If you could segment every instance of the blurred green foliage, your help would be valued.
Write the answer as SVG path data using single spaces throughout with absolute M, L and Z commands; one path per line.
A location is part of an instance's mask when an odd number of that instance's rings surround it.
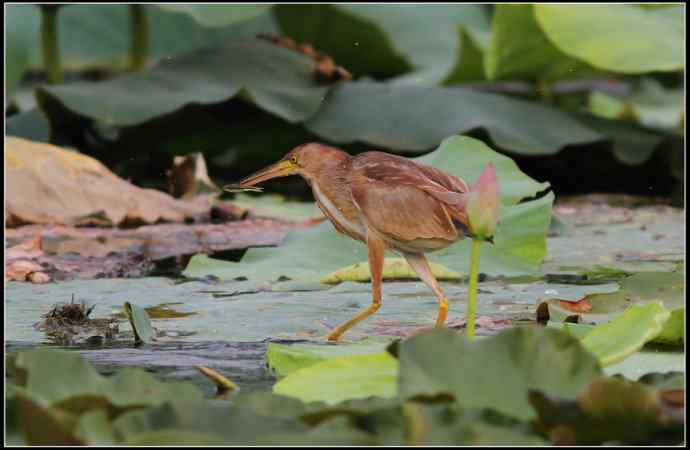
M 202 151 L 208 155 L 212 176 L 222 171 L 229 178 L 251 171 L 308 139 L 340 145 L 353 152 L 382 147 L 391 152 L 420 154 L 431 150 L 452 133 L 471 134 L 514 156 L 554 155 L 567 147 L 609 149 L 617 161 L 632 166 L 648 163 L 658 152 L 667 176 L 683 181 L 677 158 L 666 154 L 680 151 L 683 136 L 684 7 L 676 5 L 653 8 L 636 5 L 189 5 L 144 5 L 145 21 L 136 26 L 127 5 L 69 5 L 58 9 L 58 44 L 64 84 L 45 85 L 41 40 L 41 7 L 15 4 L 7 7 L 6 113 L 9 134 L 73 146 L 106 162 L 117 171 L 140 181 L 166 169 L 172 155 Z M 321 61 L 308 54 L 254 39 L 261 33 L 282 35 L 322 53 L 353 74 L 355 80 L 329 81 L 316 75 Z M 145 69 L 130 74 L 131 47 L 138 26 L 146 27 Z

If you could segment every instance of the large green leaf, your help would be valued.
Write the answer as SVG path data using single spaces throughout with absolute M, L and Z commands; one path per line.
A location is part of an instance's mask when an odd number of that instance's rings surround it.
M 387 340 L 379 341 L 372 341 L 374 340 L 345 345 L 321 345 L 313 344 L 289 345 L 273 343 L 269 343 L 266 353 L 267 365 L 280 376 L 285 376 L 299 369 L 310 366 L 323 361 L 340 357 L 372 353 L 382 352 L 389 343 Z
M 563 52 L 598 68 L 617 72 L 634 74 L 655 71 L 669 71 L 682 70 L 684 66 L 685 45 L 684 30 L 684 8 L 680 6 L 660 9 L 643 9 L 634 5 L 612 4 L 593 4 L 567 5 L 539 4 L 534 6 L 537 21 L 551 42 Z
M 284 33 L 300 42 L 307 42 L 333 57 L 336 62 L 356 74 L 384 78 L 413 72 L 396 81 L 419 84 L 436 84 L 446 78 L 455 64 L 460 44 L 457 29 L 464 29 L 483 45 L 488 37 L 488 16 L 481 6 L 473 5 L 360 5 L 334 5 L 278 5 L 275 9 L 275 15 Z M 428 32 L 430 27 L 434 29 L 433 33 Z
M 566 55 L 553 45 L 544 34 L 534 18 L 533 5 L 525 4 L 518 5 L 503 4 L 495 6 L 495 11 L 492 20 L 492 31 L 490 43 L 484 55 L 484 66 L 488 80 L 521 78 L 550 80 L 571 77 L 584 67 L 582 63 Z
M 400 367 L 399 392 L 402 397 L 431 396 L 441 393 L 451 393 L 461 405 L 469 407 L 488 407 L 517 418 L 526 419 L 533 417 L 534 413 L 528 402 L 528 390 L 537 389 L 554 395 L 573 396 L 602 372 L 596 359 L 582 347 L 577 339 L 557 330 L 532 326 L 514 328 L 485 339 L 471 340 L 455 332 L 444 329 L 415 336 L 401 343 L 399 350 Z
M 347 356 L 327 360 L 296 370 L 275 384 L 274 393 L 298 398 L 304 402 L 319 401 L 334 404 L 344 400 L 374 396 L 388 398 L 394 397 L 396 393 L 396 381 L 398 370 L 398 361 L 387 352 L 380 352 L 361 355 Z
M 112 377 L 103 377 L 90 364 L 75 353 L 44 349 L 37 349 L 19 353 L 16 359 L 16 367 L 20 370 L 19 385 L 32 396 L 50 405 L 56 405 L 69 410 L 77 410 L 88 409 L 89 405 L 100 405 L 104 402 L 118 408 L 129 408 L 161 404 L 168 399 L 199 399 L 202 394 L 194 385 L 178 382 L 162 382 L 144 370 L 130 368 L 122 370 Z
M 633 123 L 620 120 L 610 119 L 584 114 L 579 114 L 578 119 L 585 124 L 605 136 L 608 140 L 612 142 L 612 150 L 617 159 L 625 164 L 636 165 L 644 163 L 650 159 L 654 153 L 655 149 L 663 142 L 665 138 L 664 134 L 658 131 L 641 127 Z
M 364 142 L 401 151 L 416 151 L 427 150 L 436 146 L 447 136 L 466 132 L 479 128 L 486 129 L 494 143 L 501 148 L 529 155 L 552 154 L 569 144 L 586 143 L 601 140 L 602 136 L 565 113 L 547 106 L 494 94 L 458 88 L 403 86 L 361 81 L 354 83 L 345 83 L 331 91 L 320 111 L 306 123 L 308 129 L 318 135 L 336 143 Z
M 312 202 L 304 202 L 288 201 L 282 196 L 278 194 L 266 194 L 258 196 L 254 196 L 245 194 L 237 194 L 233 200 L 234 205 L 251 210 L 254 214 L 260 216 L 277 217 L 284 219 L 302 221 L 312 219 L 319 219 L 324 217 L 323 214 L 316 204 Z
M 496 169 L 496 174 L 499 181 L 501 200 L 504 205 L 513 205 L 523 199 L 533 197 L 537 194 L 549 188 L 549 182 L 538 182 L 522 172 L 511 158 L 496 152 L 484 143 L 476 139 L 462 136 L 452 136 L 444 139 L 437 150 L 421 157 L 412 159 L 417 162 L 438 168 L 459 177 L 469 183 L 474 183 L 488 162 L 493 163 Z
M 681 308 L 678 308 L 670 312 L 670 317 L 663 325 L 661 332 L 653 340 L 657 342 L 668 345 L 684 345 L 685 329 L 685 307 Z
M 127 64 L 130 44 L 130 21 L 128 5 L 77 5 L 61 8 L 58 14 L 58 36 L 62 67 L 69 70 L 79 70 L 97 67 L 122 68 Z M 258 32 L 277 32 L 277 26 L 268 12 L 244 22 L 230 26 L 215 28 L 204 27 L 186 14 L 179 14 L 154 5 L 148 5 L 144 7 L 148 29 L 148 54 L 149 62 L 170 58 L 199 48 L 233 39 L 254 37 Z M 43 64 L 40 41 L 40 14 L 37 5 L 8 5 L 8 26 L 21 32 L 20 38 L 26 40 L 29 52 L 29 67 L 41 68 Z M 248 6 L 230 5 L 221 7 L 244 9 Z M 16 41 L 14 37 L 10 46 Z M 171 8 L 183 6 L 167 6 Z
M 484 44 L 477 42 L 465 29 L 459 30 L 460 38 L 460 45 L 456 62 L 452 70 L 444 80 L 443 84 L 447 85 L 460 84 L 468 82 L 474 82 L 486 80 L 483 57 L 484 53 Z
M 501 221 L 495 236 L 495 245 L 486 245 L 482 253 L 481 272 L 494 275 L 513 275 L 533 272 L 546 254 L 545 237 L 551 217 L 552 194 L 530 202 L 514 205 L 520 199 L 533 196 L 549 186 L 544 183 L 538 183 L 523 174 L 510 159 L 493 151 L 480 141 L 471 138 L 455 136 L 447 139 L 436 151 L 423 157 L 418 160 L 461 177 L 471 183 L 487 162 L 493 161 L 496 167 L 504 205 L 501 214 Z M 203 255 L 194 256 L 184 272 L 186 276 L 197 277 L 213 275 L 226 280 L 242 276 L 254 280 L 276 280 L 282 276 L 303 281 L 319 281 L 322 276 L 348 265 L 367 260 L 366 251 L 364 246 L 334 232 L 330 223 L 324 223 L 316 227 L 291 232 L 277 249 L 249 249 L 240 263 L 213 260 Z M 465 240 L 430 255 L 430 259 L 456 271 L 467 273 L 469 265 L 469 240 Z
M 6 134 L 10 136 L 21 137 L 29 140 L 48 143 L 50 140 L 50 124 L 43 112 L 37 109 L 30 110 L 9 116 L 6 121 Z
M 643 305 L 636 305 L 629 308 L 621 315 L 606 323 L 597 326 L 582 338 L 582 344 L 597 357 L 603 366 L 606 366 L 621 361 L 631 354 L 641 349 L 646 342 L 650 341 L 660 334 L 663 329 L 663 324 L 669 319 L 670 315 L 661 302 L 656 302 Z
M 214 27 L 225 26 L 251 19 L 267 11 L 272 5 L 196 5 L 169 4 L 165 5 L 155 5 L 165 10 L 189 15 L 200 24 L 209 27 Z
M 666 403 L 661 392 L 644 384 L 610 378 L 600 378 L 593 382 L 579 393 L 575 402 L 572 396 L 549 395 L 536 390 L 530 394 L 530 402 L 539 413 L 538 424 L 558 444 L 564 445 L 581 444 L 590 444 L 611 441 L 638 444 L 644 442 L 680 443 L 683 438 L 683 407 Z
M 32 36 L 38 36 L 39 32 L 39 10 L 32 6 L 9 5 L 5 8 L 6 16 L 5 41 L 6 45 L 5 66 L 6 94 L 10 95 L 21 78 L 29 64 L 30 53 L 32 48 Z
M 222 442 L 227 445 L 239 445 L 256 442 L 275 433 L 303 434 L 308 427 L 294 418 L 282 417 L 276 414 L 265 415 L 249 410 L 236 408 L 226 402 L 192 401 L 173 400 L 152 408 L 129 412 L 118 417 L 113 424 L 115 430 L 118 435 L 132 441 L 141 440 L 149 444 L 162 443 L 172 443 L 166 435 L 173 431 L 186 434 L 190 443 L 204 443 L 208 441 Z
M 312 75 L 313 67 L 312 62 L 304 56 L 266 42 L 256 40 L 235 42 L 219 47 L 201 50 L 163 63 L 149 71 L 120 77 L 100 83 L 90 83 L 82 82 L 39 89 L 39 99 L 44 105 L 48 97 L 57 100 L 70 110 L 109 125 L 134 125 L 175 111 L 191 103 L 210 104 L 225 101 L 237 95 L 244 90 L 254 103 L 266 110 L 291 122 L 301 121 L 314 114 L 319 107 L 328 88 L 319 86 Z
M 657 128 L 664 130 L 676 130 L 682 128 L 682 119 L 684 112 L 684 92 L 683 88 L 671 89 L 666 89 L 658 82 L 651 78 L 642 78 L 628 96 L 621 98 L 598 92 L 591 92 L 589 99 L 589 107 L 593 114 L 610 119 L 624 119 L 629 118 L 634 119 L 646 127 Z

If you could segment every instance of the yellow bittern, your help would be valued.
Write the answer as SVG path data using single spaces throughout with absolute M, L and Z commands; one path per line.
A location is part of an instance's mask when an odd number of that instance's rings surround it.
M 447 315 L 448 301 L 430 269 L 424 253 L 441 249 L 469 234 L 467 216 L 464 209 L 467 192 L 471 189 L 465 181 L 432 167 L 416 163 L 406 158 L 381 152 L 367 152 L 354 156 L 336 148 L 317 143 L 310 143 L 296 147 L 278 162 L 240 181 L 239 187 L 249 187 L 273 178 L 300 174 L 311 187 L 318 206 L 339 232 L 367 244 L 372 285 L 372 304 L 348 321 L 335 328 L 328 336 L 329 340 L 338 340 L 346 331 L 378 310 L 382 302 L 381 284 L 385 250 L 389 249 L 401 253 L 423 282 L 431 288 L 438 299 L 439 305 L 436 327 L 443 326 Z

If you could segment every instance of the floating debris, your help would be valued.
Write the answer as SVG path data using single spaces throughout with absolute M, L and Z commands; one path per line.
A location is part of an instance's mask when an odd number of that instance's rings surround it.
M 71 302 L 54 305 L 49 312 L 43 315 L 43 320 L 34 324 L 34 328 L 45 333 L 55 344 L 68 346 L 84 343 L 101 343 L 105 340 L 112 340 L 119 332 L 119 325 L 116 319 L 93 319 L 89 317 L 96 306 L 89 306 L 83 301 L 79 303 L 74 303 L 74 295 Z

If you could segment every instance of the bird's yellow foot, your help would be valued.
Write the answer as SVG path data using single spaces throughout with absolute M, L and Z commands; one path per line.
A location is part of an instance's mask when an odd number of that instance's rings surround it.
M 372 304 L 351 319 L 335 328 L 326 338 L 330 341 L 338 341 L 341 336 L 347 331 L 353 327 L 358 323 L 376 312 L 380 308 L 381 304 L 377 302 Z
M 439 310 L 436 323 L 436 327 L 443 327 L 447 316 L 448 308 L 448 300 L 444 297 L 439 303 Z

